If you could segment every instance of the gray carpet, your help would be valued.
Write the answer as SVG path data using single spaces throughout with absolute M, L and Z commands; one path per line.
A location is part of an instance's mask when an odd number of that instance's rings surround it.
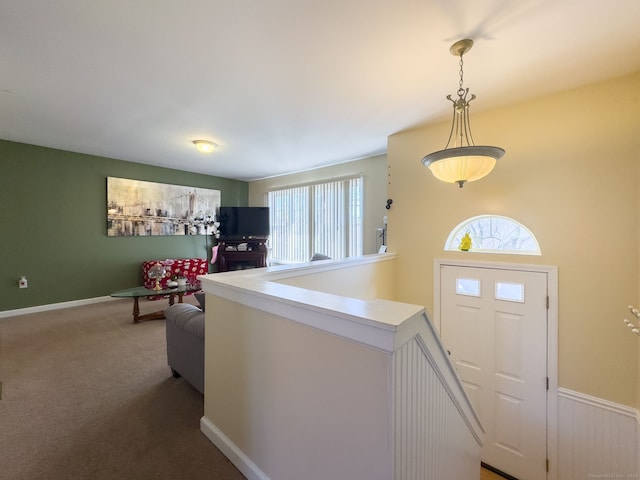
M 203 413 L 203 396 L 182 379 L 173 379 L 167 366 L 164 320 L 131 324 L 132 300 L 120 300 L 93 305 L 0 319 L 0 479 L 24 480 L 45 479 L 187 479 L 238 480 L 245 479 L 199 430 L 199 421 Z M 162 309 L 167 302 L 141 300 L 141 313 Z M 190 296 L 186 301 L 195 302 Z

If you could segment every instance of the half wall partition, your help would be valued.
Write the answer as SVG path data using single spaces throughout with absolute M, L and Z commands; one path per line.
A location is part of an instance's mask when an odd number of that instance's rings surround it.
M 423 306 L 394 302 L 390 294 L 395 255 L 383 254 L 338 261 L 327 260 L 298 266 L 274 267 L 200 276 L 207 297 L 205 340 L 205 406 L 200 429 L 249 479 L 270 480 L 398 480 L 479 478 L 483 430 Z

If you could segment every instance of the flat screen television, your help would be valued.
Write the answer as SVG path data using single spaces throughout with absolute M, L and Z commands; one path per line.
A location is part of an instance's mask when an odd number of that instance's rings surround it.
M 221 237 L 233 238 L 266 237 L 270 235 L 269 211 L 269 207 L 225 207 L 221 206 L 219 209 L 218 221 L 220 222 L 220 233 Z

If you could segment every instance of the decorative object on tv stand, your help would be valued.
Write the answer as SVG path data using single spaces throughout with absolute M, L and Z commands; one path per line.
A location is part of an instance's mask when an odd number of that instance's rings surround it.
M 473 41 L 469 39 L 457 41 L 450 49 L 451 54 L 460 57 L 459 88 L 457 92 L 458 97 L 455 101 L 450 94 L 446 98 L 453 103 L 453 120 L 449 138 L 444 150 L 437 151 L 427 155 L 422 159 L 422 163 L 429 168 L 435 177 L 443 182 L 457 183 L 461 189 L 466 182 L 471 182 L 484 177 L 492 171 L 496 163 L 505 153 L 503 148 L 492 146 L 476 146 L 472 137 L 469 116 L 469 103 L 477 97 L 473 93 L 467 101 L 468 89 L 463 87 L 463 55 L 470 50 L 473 45 Z
M 629 305 L 628 307 L 630 311 L 638 320 L 638 325 L 636 326 L 634 322 L 635 321 L 629 321 L 628 319 L 624 319 L 625 326 L 626 325 L 630 328 L 633 333 L 639 336 L 640 336 L 640 310 L 639 310 L 633 306 Z
M 220 234 L 219 228 L 221 223 L 217 220 L 215 215 L 211 212 L 207 212 L 204 218 L 204 224 L 208 226 L 208 233 L 212 235 L 216 238 L 219 238 Z
M 149 277 L 155 280 L 155 285 L 153 289 L 157 291 L 163 290 L 160 284 L 161 279 L 165 276 L 166 270 L 162 263 L 158 262 L 154 266 L 149 269 L 148 274 Z

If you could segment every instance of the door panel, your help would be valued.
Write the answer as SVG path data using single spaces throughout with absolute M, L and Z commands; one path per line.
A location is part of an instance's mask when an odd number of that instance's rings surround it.
M 495 369 L 496 375 L 515 380 L 522 380 L 522 350 L 519 348 L 520 340 L 523 336 L 522 327 L 522 316 L 498 312 L 495 317 Z
M 482 461 L 522 480 L 546 478 L 546 421 L 547 273 L 442 265 L 441 270 L 441 328 L 442 338 L 473 405 L 486 429 L 486 437 L 482 452 Z

